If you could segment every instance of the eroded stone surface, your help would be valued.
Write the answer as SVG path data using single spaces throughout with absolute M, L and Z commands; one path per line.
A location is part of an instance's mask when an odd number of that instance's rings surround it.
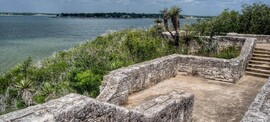
M 44 104 L 39 105 L 31 107 L 8 114 L 0 117 L 1 122 L 9 121 L 20 122 L 46 122 L 50 121 L 61 122 L 77 122 L 81 121 L 98 122 L 154 122 L 191 122 L 192 114 L 192 109 L 194 100 L 194 96 L 188 93 L 184 93 L 172 92 L 173 93 L 163 96 L 161 96 L 149 102 L 149 103 L 154 102 L 154 105 L 147 106 L 147 103 L 138 107 L 138 108 L 133 110 L 129 110 L 125 108 L 106 103 L 103 103 L 94 99 L 84 96 L 76 94 L 71 94 L 63 97 L 59 99 L 53 100 Z M 165 100 L 160 100 L 163 98 L 168 98 Z
M 256 38 L 258 41 L 258 43 L 270 43 L 270 35 L 263 35 L 249 34 L 244 34 L 232 33 L 228 33 L 227 36 L 232 37 L 241 37 L 252 38 Z
M 254 101 L 249 108 L 242 121 L 243 122 L 269 122 L 270 120 L 270 78 L 267 83 L 263 86 L 261 90 L 257 96 Z

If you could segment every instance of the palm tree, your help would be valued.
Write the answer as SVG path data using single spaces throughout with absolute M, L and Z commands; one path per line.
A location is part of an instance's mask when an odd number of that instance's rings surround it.
M 48 82 L 46 82 L 41 89 L 41 94 L 44 96 L 46 96 L 45 101 L 47 101 L 55 97 L 55 90 L 52 85 Z
M 168 21 L 170 18 L 170 14 L 168 10 L 168 8 L 164 8 L 161 12 L 163 16 L 163 20 L 165 28 L 170 34 L 173 38 L 174 36 L 170 30 L 169 29 L 169 25 Z
M 177 46 L 179 46 L 179 42 L 180 32 L 179 34 L 180 26 L 180 22 L 179 17 L 181 10 L 182 12 L 181 8 L 180 8 L 177 6 L 173 6 L 170 11 L 171 21 L 173 25 L 175 32 L 176 32 L 174 38 L 176 47 Z
M 18 95 L 21 96 L 25 104 L 28 106 L 32 105 L 33 103 L 32 93 L 31 93 L 33 90 L 33 82 L 29 80 L 25 79 L 26 80 L 21 80 L 21 81 L 15 84 L 15 87 L 18 91 Z
M 182 12 L 181 8 L 178 7 L 178 6 L 174 6 L 169 10 L 166 8 L 161 11 L 162 15 L 163 15 L 163 19 L 165 28 L 170 34 L 173 39 L 174 39 L 175 43 L 176 46 L 180 46 L 179 45 L 180 32 L 179 34 L 180 26 L 180 22 L 179 17 L 181 10 Z M 169 26 L 168 20 L 171 19 L 171 23 L 173 24 L 174 29 L 176 33 L 174 34 L 170 31 Z

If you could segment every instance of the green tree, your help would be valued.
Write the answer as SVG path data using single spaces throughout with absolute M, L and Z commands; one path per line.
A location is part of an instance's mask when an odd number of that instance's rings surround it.
M 255 3 L 251 5 L 245 4 L 244 6 L 243 4 L 242 15 L 240 19 L 240 23 L 243 28 L 242 27 L 241 32 L 247 33 L 262 34 L 270 34 L 270 9 L 269 5 L 258 2 L 260 3 Z

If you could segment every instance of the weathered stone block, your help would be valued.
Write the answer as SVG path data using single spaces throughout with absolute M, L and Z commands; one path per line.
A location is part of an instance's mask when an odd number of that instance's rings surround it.
M 263 87 L 256 97 L 254 101 L 249 108 L 249 109 L 246 113 L 242 120 L 242 122 L 269 122 L 270 120 L 270 87 L 270 78 L 268 81 Z

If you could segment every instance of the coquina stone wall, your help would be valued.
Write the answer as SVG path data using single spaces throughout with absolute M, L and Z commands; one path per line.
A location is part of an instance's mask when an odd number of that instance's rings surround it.
M 182 93 L 173 92 L 168 95 L 161 96 L 151 101 L 145 103 L 141 105 L 134 109 L 128 110 L 128 109 L 111 104 L 106 103 L 84 96 L 76 94 L 70 94 L 61 98 L 54 100 L 48 102 L 44 104 L 38 105 L 21 110 L 1 116 L 0 117 L 0 122 L 12 121 L 17 122 L 53 122 L 51 121 L 60 122 L 78 122 L 82 121 L 93 122 L 191 122 L 192 116 L 192 109 L 194 102 L 194 97 L 192 94 L 181 92 Z
M 251 57 L 256 44 L 256 39 L 252 38 L 246 38 L 245 41 L 242 46 L 243 38 L 230 38 L 232 39 L 240 42 L 234 44 L 241 46 L 242 48 L 241 51 L 240 55 L 236 58 L 228 60 L 208 57 L 204 57 L 187 55 L 183 55 L 179 56 L 178 67 L 178 71 L 182 72 L 186 72 L 190 74 L 197 75 L 201 76 L 205 78 L 210 79 L 222 81 L 234 83 L 239 80 L 242 76 Z M 229 38 L 221 39 L 221 40 L 225 40 L 225 42 L 223 41 L 220 42 L 222 46 L 229 45 L 227 39 Z
M 118 105 L 122 105 L 126 103 L 129 94 L 140 91 L 147 88 L 148 87 L 158 83 L 166 79 L 176 76 L 178 67 L 177 67 L 179 56 L 180 55 L 171 55 L 164 57 L 160 58 L 146 62 L 138 64 L 133 65 L 128 67 L 119 69 L 111 72 L 106 76 L 105 76 L 101 86 L 101 92 L 97 99 L 101 101 L 107 102 Z
M 270 35 L 263 35 L 249 34 L 244 34 L 232 33 L 228 33 L 227 36 L 230 37 L 241 37 L 252 38 L 256 38 L 258 41 L 258 43 L 270 43 Z
M 246 41 L 246 38 L 236 37 L 226 37 L 220 36 L 222 37 L 218 37 L 214 38 L 214 41 L 216 41 L 218 48 L 217 47 L 218 51 L 224 50 L 223 49 L 228 47 L 230 46 L 234 46 L 242 48 L 244 45 Z
M 258 94 L 254 101 L 249 108 L 249 109 L 243 118 L 241 122 L 270 122 L 270 78 L 267 83 L 263 86 L 261 90 Z

